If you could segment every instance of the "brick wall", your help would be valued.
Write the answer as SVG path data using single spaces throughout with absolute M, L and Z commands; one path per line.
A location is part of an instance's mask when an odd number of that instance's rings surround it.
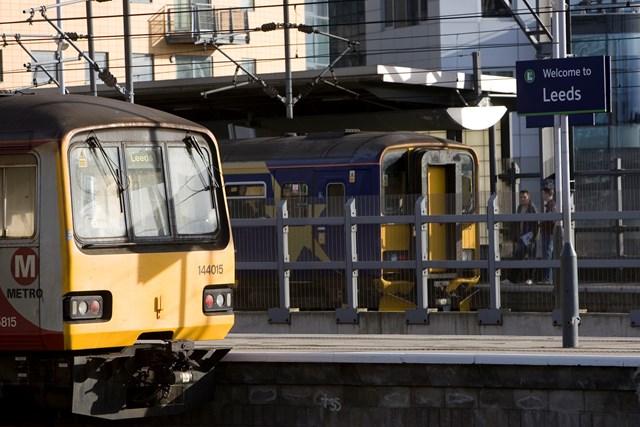
M 228 362 L 220 364 L 216 371 L 217 389 L 215 402 L 207 408 L 209 421 L 215 426 L 477 426 L 580 426 L 640 426 L 640 409 L 634 381 L 635 368 L 607 367 L 391 364 L 247 363 Z

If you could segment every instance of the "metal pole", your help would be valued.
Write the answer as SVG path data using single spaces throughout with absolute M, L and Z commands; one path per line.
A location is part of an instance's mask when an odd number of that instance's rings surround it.
M 289 12 L 288 10 L 289 4 L 288 0 L 283 0 L 284 34 L 285 62 L 285 93 L 286 117 L 289 119 L 293 119 L 292 80 L 290 58 L 290 45 L 289 22 Z
M 561 259 L 563 327 L 563 347 L 578 347 L 578 328 L 580 323 L 578 294 L 577 271 L 577 255 L 573 247 L 571 228 L 571 209 L 569 173 L 570 164 L 569 160 L 568 115 L 560 116 L 562 142 L 561 146 L 562 182 L 563 241 L 563 246 L 561 254 Z M 560 0 L 559 5 L 558 36 L 559 52 L 560 58 L 566 58 L 566 14 L 567 10 L 565 0 Z
M 131 37 L 130 22 L 130 8 L 129 4 L 130 0 L 123 0 L 123 17 L 124 37 L 125 59 L 125 75 L 127 96 L 127 101 L 134 104 L 133 78 L 132 65 Z
M 60 62 L 57 64 L 58 70 L 59 94 L 65 94 L 66 92 L 64 77 L 64 64 L 62 61 L 62 47 L 65 39 L 59 38 L 58 41 L 59 42 L 57 51 L 56 52 L 56 59 Z M 60 5 L 62 0 L 57 0 L 57 24 L 59 28 L 62 28 L 62 13 Z
M 95 61 L 95 50 L 93 36 L 93 22 L 92 5 L 92 1 L 87 1 L 86 4 L 87 26 L 87 35 L 89 55 L 90 58 Z M 92 96 L 97 96 L 97 83 L 96 78 L 95 71 L 91 63 L 88 63 L 90 72 L 89 71 L 90 92 Z

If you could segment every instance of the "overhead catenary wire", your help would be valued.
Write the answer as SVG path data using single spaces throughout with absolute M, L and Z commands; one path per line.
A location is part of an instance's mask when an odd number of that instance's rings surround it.
M 437 50 L 441 52 L 460 50 L 460 46 L 452 45 L 450 46 L 440 46 L 432 48 L 426 47 L 422 48 L 410 47 L 403 49 L 394 48 L 393 53 L 397 54 L 401 53 L 405 53 L 409 54 Z M 438 21 L 456 19 L 477 19 L 482 14 L 474 13 L 467 14 L 458 14 L 434 16 L 420 20 L 423 22 Z M 490 46 L 483 46 L 483 49 L 500 49 L 506 47 L 516 47 L 526 45 L 526 43 L 511 43 L 507 44 L 498 44 Z M 103 36 L 94 36 L 94 40 L 103 40 L 110 39 L 119 40 L 125 37 L 120 34 L 110 34 Z M 165 32 L 157 34 L 153 33 L 147 33 L 133 34 L 132 37 L 144 37 L 161 36 Z M 381 49 L 376 51 L 368 50 L 367 53 L 374 55 L 384 55 L 390 51 Z M 259 58 L 258 63 L 270 61 L 281 61 L 282 57 L 273 57 L 269 58 Z M 108 18 L 121 17 L 124 15 L 118 14 L 95 16 L 94 19 L 101 19 Z M 289 5 L 294 8 L 298 6 L 307 6 L 310 4 L 327 4 L 328 2 L 300 3 Z M 132 17 L 157 15 L 157 12 L 153 13 L 145 13 L 131 14 Z M 280 7 L 280 5 L 266 5 L 264 6 L 257 6 L 253 9 L 263 9 L 275 7 Z M 385 20 L 376 22 L 380 23 L 399 23 L 408 21 L 392 20 Z M 75 20 L 84 19 L 84 17 L 64 17 L 64 22 Z M 454 34 L 440 34 L 438 37 L 445 39 Z M 402 43 L 403 37 L 398 37 L 384 40 L 396 40 Z M 261 46 L 245 46 L 247 49 L 261 49 Z M 461 49 L 468 49 L 470 55 L 471 51 L 478 47 L 464 47 Z M 236 10 L 242 8 L 225 8 L 225 10 Z M 358 24 L 364 25 L 374 23 L 373 21 Z M 14 70 L 5 70 L 5 73 L 10 73 Z M 462 34 L 479 33 L 477 32 L 459 33 Z M 455 71 L 465 71 L 464 67 Z M 515 9 L 514 14 L 521 13 Z M 74 2 L 85 1 L 83 0 L 71 1 Z M 517 27 L 513 31 L 520 31 Z M 250 29 L 247 31 L 254 31 L 257 29 Z M 195 50 L 185 52 L 199 52 Z M 34 23 L 41 20 L 33 20 Z M 271 47 L 280 45 L 268 45 Z M 466 71 L 472 71 L 469 67 Z M 413 22 L 416 20 L 408 20 Z M 303 56 L 307 58 L 310 56 Z

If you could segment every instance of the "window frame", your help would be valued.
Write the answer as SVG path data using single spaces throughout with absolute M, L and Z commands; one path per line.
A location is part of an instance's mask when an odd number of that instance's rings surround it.
M 418 25 L 422 22 L 427 21 L 429 18 L 428 0 L 384 0 L 384 9 L 385 17 L 383 26 L 388 29 L 400 28 L 404 28 Z M 403 16 L 396 16 L 400 14 Z
M 23 154 L 4 154 L 0 155 L 0 201 L 2 204 L 2 209 L 0 212 L 0 241 L 3 245 L 7 242 L 24 241 L 32 241 L 37 238 L 38 231 L 39 211 L 39 190 L 40 186 L 39 167 L 39 160 L 34 154 L 28 153 Z M 9 169 L 33 169 L 33 181 L 31 207 L 31 212 L 26 212 L 32 214 L 31 223 L 31 234 L 27 235 L 25 234 L 21 235 L 9 236 L 5 233 L 8 229 L 7 213 L 7 195 L 10 184 L 6 179 L 6 171 Z M 14 158 L 19 161 L 15 163 L 6 160 L 9 158 Z
M 262 218 L 266 217 L 266 202 L 267 186 L 264 181 L 241 181 L 237 182 L 225 182 L 225 192 L 232 218 Z M 245 193 L 237 196 L 229 192 L 233 186 L 238 187 L 245 187 Z M 256 194 L 246 195 L 246 187 L 261 188 L 261 194 Z
M 82 166 L 74 166 L 74 162 L 78 161 L 75 151 L 93 150 L 85 140 L 81 138 L 70 145 L 67 154 L 69 161 L 69 173 L 71 185 L 71 204 L 73 219 L 73 227 L 75 239 L 82 248 L 121 247 L 131 247 L 131 245 L 146 245 L 174 243 L 203 244 L 217 243 L 218 239 L 224 235 L 223 224 L 225 220 L 224 205 L 219 176 L 215 172 L 215 163 L 216 155 L 204 137 L 197 137 L 198 144 L 207 158 L 202 165 L 211 169 L 207 174 L 209 185 L 208 192 L 210 205 L 206 218 L 211 218 L 211 211 L 215 216 L 215 224 L 210 232 L 181 232 L 179 227 L 180 221 L 177 215 L 176 196 L 177 189 L 171 188 L 179 171 L 183 175 L 184 169 L 172 166 L 172 149 L 181 148 L 190 151 L 186 144 L 178 140 L 168 140 L 145 143 L 130 140 L 100 142 L 101 146 L 107 151 L 116 151 L 117 158 L 108 157 L 114 164 L 114 170 L 118 170 L 118 177 L 123 189 L 118 201 L 111 200 L 111 204 L 118 206 L 123 210 L 124 233 L 118 236 L 117 231 L 111 235 L 93 235 L 78 233 L 82 229 L 80 213 L 86 203 L 81 200 L 80 176 L 78 170 Z M 153 158 L 153 163 L 160 166 L 159 173 L 160 180 L 155 185 L 162 186 L 164 199 L 157 206 L 163 208 L 167 219 L 167 233 L 154 235 L 135 234 L 134 225 L 144 217 L 134 218 L 137 214 L 133 197 L 140 197 L 134 191 L 145 191 L 149 186 L 131 189 L 132 183 L 140 183 L 132 177 L 142 177 L 140 170 L 133 167 L 127 157 L 139 149 L 156 148 L 162 159 Z M 91 158 L 97 166 L 99 161 L 105 164 L 106 159 L 96 149 L 96 155 Z M 201 171 L 186 177 L 195 181 L 197 176 L 203 176 Z M 194 152 L 189 156 L 196 160 L 199 156 Z M 192 189 L 194 195 L 204 193 Z M 112 176 L 106 176 L 107 180 L 116 179 Z M 201 215 L 200 219 L 205 219 L 205 215 Z
M 176 76 L 177 79 L 202 78 L 209 78 L 213 77 L 213 59 L 209 56 L 181 55 L 174 55 L 175 60 Z M 209 75 L 194 75 L 195 68 L 194 61 L 202 63 L 208 63 L 209 67 L 208 69 L 210 73 Z M 189 66 L 190 76 L 180 76 L 181 71 L 180 68 L 182 66 Z M 187 71 L 186 69 L 181 72 Z M 185 62 L 187 59 L 189 62 Z

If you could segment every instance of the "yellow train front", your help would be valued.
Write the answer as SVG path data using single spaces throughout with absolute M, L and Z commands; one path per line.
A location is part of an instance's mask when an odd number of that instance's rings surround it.
M 16 95 L 0 98 L 0 192 L 3 202 L 0 252 L 0 398 L 5 405 L 18 396 L 33 395 L 40 403 L 69 405 L 75 413 L 106 418 L 123 418 L 177 413 L 210 399 L 213 366 L 230 350 L 216 342 L 224 338 L 233 325 L 232 292 L 235 270 L 234 251 L 216 140 L 207 129 L 176 116 L 121 101 L 74 95 Z

